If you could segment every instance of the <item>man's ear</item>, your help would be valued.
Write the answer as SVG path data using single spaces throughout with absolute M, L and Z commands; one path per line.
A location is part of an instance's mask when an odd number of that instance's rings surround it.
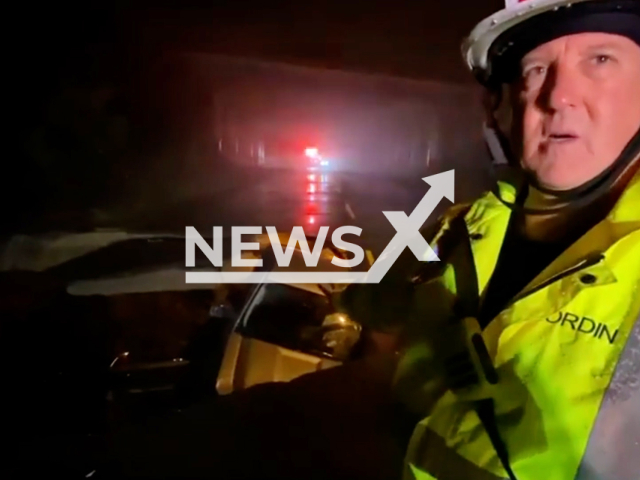
M 483 91 L 482 103 L 485 115 L 485 119 L 489 125 L 493 118 L 493 114 L 497 109 L 502 99 L 502 91 L 496 88 L 488 88 Z
M 513 104 L 514 100 L 512 87 L 504 83 L 500 88 L 499 92 L 493 94 L 493 103 L 491 112 L 489 112 L 491 124 L 500 131 L 500 132 L 511 140 L 513 125 Z
M 514 155 L 520 150 L 517 146 L 520 137 L 519 124 L 515 119 L 514 107 L 518 101 L 517 94 L 517 88 L 508 84 L 503 84 L 485 92 L 484 100 L 485 116 L 486 125 L 495 131 L 498 136 L 502 148 L 510 162 L 515 161 Z

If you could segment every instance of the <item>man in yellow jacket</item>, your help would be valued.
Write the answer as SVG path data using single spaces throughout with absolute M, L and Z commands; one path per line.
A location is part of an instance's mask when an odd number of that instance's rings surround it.
M 476 77 L 487 89 L 487 141 L 500 172 L 496 188 L 471 205 L 456 206 L 424 235 L 441 261 L 422 263 L 406 251 L 379 285 L 351 285 L 342 297 L 344 308 L 361 322 L 400 323 L 404 342 L 393 384 L 398 396 L 419 419 L 406 454 L 405 478 L 424 480 L 592 480 L 639 480 L 640 476 L 640 1 L 632 0 L 507 0 L 505 9 L 480 23 L 464 44 L 464 57 Z

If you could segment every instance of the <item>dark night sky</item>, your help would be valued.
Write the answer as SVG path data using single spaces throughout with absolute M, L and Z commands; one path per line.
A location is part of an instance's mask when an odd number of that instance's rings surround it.
M 257 57 L 320 67 L 385 73 L 393 75 L 461 82 L 472 81 L 462 64 L 459 46 L 462 39 L 478 21 L 502 6 L 502 0 L 359 0 L 339 1 L 335 0 L 202 2 L 188 1 L 141 1 L 135 2 L 119 0 L 102 6 L 98 3 L 77 7 L 55 5 L 13 17 L 22 25 L 22 34 L 16 43 L 26 53 L 40 57 L 61 57 L 70 49 L 96 41 L 126 49 L 141 47 L 151 50 L 169 46 L 234 55 Z
M 240 1 L 196 2 L 192 0 L 116 0 L 108 3 L 101 1 L 79 3 L 21 4 L 4 18 L 11 36 L 5 69 L 8 73 L 7 104 L 16 111 L 6 114 L 17 131 L 9 137 L 16 140 L 18 171 L 2 190 L 10 199 L 15 193 L 49 206 L 49 197 L 65 190 L 67 198 L 102 191 L 110 193 L 103 172 L 130 171 L 117 165 L 136 165 L 140 173 L 162 148 L 187 148 L 191 138 L 178 138 L 178 133 L 203 131 L 198 123 L 208 112 L 202 91 L 195 89 L 183 95 L 182 88 L 190 83 L 189 70 L 159 70 L 168 50 L 194 51 L 255 58 L 313 67 L 385 74 L 390 76 L 470 84 L 474 81 L 463 65 L 459 44 L 477 22 L 500 8 L 503 0 L 354 0 Z M 95 138 L 105 134 L 110 115 L 122 115 L 130 121 L 126 151 L 110 158 L 97 153 Z M 97 92 L 111 87 L 118 100 L 102 108 Z M 33 141 L 33 132 L 40 132 L 39 143 Z M 169 115 L 174 104 L 182 109 Z

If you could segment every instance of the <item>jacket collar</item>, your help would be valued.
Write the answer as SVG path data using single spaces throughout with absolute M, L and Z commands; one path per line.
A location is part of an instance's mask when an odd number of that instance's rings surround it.
M 614 206 L 606 217 L 605 221 L 613 224 L 617 223 L 636 224 L 634 230 L 640 227 L 640 170 L 635 174 Z M 480 200 L 483 214 L 489 210 L 504 213 L 509 211 L 509 208 L 504 205 L 493 192 L 489 192 Z M 514 181 L 504 180 L 498 181 L 498 189 L 502 198 L 509 203 L 515 202 L 518 194 L 518 188 Z
M 525 290 L 581 262 L 585 257 L 598 253 L 603 253 L 623 238 L 636 231 L 640 231 L 640 172 L 637 172 L 605 219 L 600 222 L 570 247 L 555 261 L 544 270 Z M 479 242 L 473 242 L 472 246 L 481 293 L 484 290 L 495 268 L 507 230 L 512 211 L 494 193 L 489 192 L 475 202 L 466 216 L 469 232 L 473 236 L 486 239 Z M 515 202 L 518 192 L 517 184 L 501 180 L 498 185 L 501 198 L 510 203 Z
M 640 228 L 640 169 L 634 176 L 616 204 L 607 217 L 607 221 L 614 223 L 635 223 L 635 229 Z

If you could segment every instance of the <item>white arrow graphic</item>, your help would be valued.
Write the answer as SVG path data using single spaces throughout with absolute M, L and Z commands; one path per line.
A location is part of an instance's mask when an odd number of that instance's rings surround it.
M 404 212 L 383 212 L 387 218 L 397 231 L 394 237 L 367 273 L 366 283 L 379 283 L 406 247 L 410 248 L 418 260 L 440 261 L 438 257 L 421 235 L 419 231 L 444 196 L 454 202 L 454 186 L 455 182 L 454 169 L 432 176 L 423 178 L 431 187 L 408 218 Z

